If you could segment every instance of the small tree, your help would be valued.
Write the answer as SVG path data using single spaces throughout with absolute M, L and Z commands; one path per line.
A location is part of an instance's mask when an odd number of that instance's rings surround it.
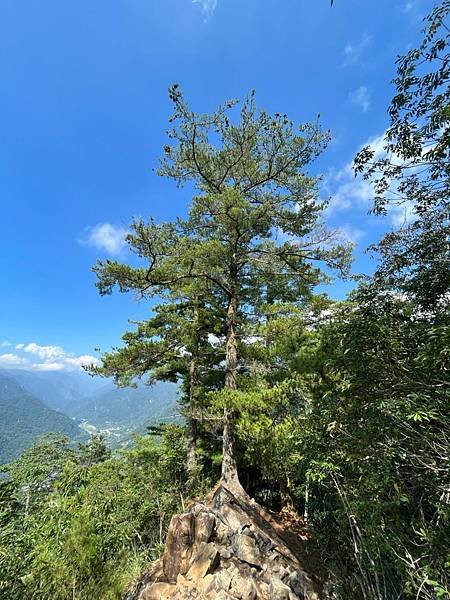
M 390 126 L 386 133 L 383 157 L 376 156 L 373 148 L 365 147 L 355 158 L 356 172 L 363 172 L 365 178 L 374 181 L 374 213 L 383 215 L 393 204 L 402 206 L 411 213 L 411 221 L 389 233 L 375 247 L 381 254 L 381 262 L 375 276 L 377 282 L 414 295 L 422 305 L 435 306 L 450 289 L 450 96 L 449 27 L 450 1 L 446 0 L 438 5 L 428 17 L 422 43 L 397 60 L 396 93 L 389 108 Z
M 188 181 L 194 183 L 198 191 L 192 202 L 187 219 L 159 225 L 136 222 L 127 242 L 137 254 L 148 261 L 147 266 L 135 268 L 115 262 L 99 263 L 96 268 L 100 293 L 110 293 L 116 284 L 121 291 L 138 290 L 142 294 L 175 293 L 187 284 L 196 285 L 209 300 L 208 305 L 215 303 L 223 308 L 216 313 L 224 332 L 225 380 L 222 479 L 225 484 L 239 492 L 240 488 L 237 469 L 234 427 L 236 419 L 232 396 L 239 386 L 240 348 L 245 343 L 249 324 L 257 318 L 261 301 L 274 303 L 295 298 L 300 301 L 310 294 L 313 286 L 327 279 L 323 266 L 345 273 L 349 263 L 349 248 L 335 241 L 335 233 L 326 230 L 320 222 L 319 214 L 324 205 L 317 201 L 317 179 L 308 175 L 306 169 L 326 145 L 328 134 L 321 131 L 317 123 L 301 125 L 297 133 L 286 115 L 276 114 L 272 116 L 256 108 L 253 92 L 242 107 L 239 121 L 233 125 L 228 114 L 236 103 L 231 100 L 210 115 L 199 115 L 190 110 L 176 85 L 169 90 L 175 109 L 171 121 L 177 124 L 168 134 L 174 144 L 166 147 L 159 173 L 175 179 L 180 185 Z

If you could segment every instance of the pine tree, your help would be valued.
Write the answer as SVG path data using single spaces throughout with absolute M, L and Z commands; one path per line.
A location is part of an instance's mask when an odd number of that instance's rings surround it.
M 186 219 L 162 224 L 135 222 L 127 239 L 131 249 L 148 264 L 137 268 L 110 261 L 96 265 L 100 293 L 111 293 L 115 285 L 122 291 L 137 290 L 144 296 L 177 293 L 186 285 L 194 285 L 202 294 L 209 306 L 218 306 L 219 330 L 224 332 L 223 345 L 225 358 L 222 480 L 228 487 L 240 490 L 236 457 L 234 424 L 237 415 L 232 399 L 239 386 L 241 359 L 240 348 L 246 343 L 250 324 L 258 319 L 261 302 L 301 301 L 310 294 L 314 286 L 329 279 L 323 267 L 345 274 L 349 264 L 349 248 L 337 242 L 335 232 L 326 230 L 320 221 L 320 212 L 325 204 L 318 202 L 318 181 L 305 170 L 325 147 L 328 137 L 316 123 L 299 126 L 298 133 L 285 114 L 270 115 L 256 107 L 253 92 L 242 106 L 239 121 L 233 125 L 228 114 L 236 102 L 228 102 L 210 115 L 200 115 L 190 111 L 178 87 L 173 85 L 169 93 L 175 109 L 171 120 L 177 124 L 168 134 L 174 145 L 167 147 L 158 173 L 176 180 L 180 184 L 193 182 L 197 190 Z

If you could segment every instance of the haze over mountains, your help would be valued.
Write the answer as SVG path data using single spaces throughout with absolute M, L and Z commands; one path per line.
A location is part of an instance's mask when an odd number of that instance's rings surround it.
M 99 378 L 93 378 L 82 372 L 65 373 L 56 371 L 36 372 L 19 369 L 0 370 L 0 465 L 12 459 L 35 442 L 39 436 L 52 431 L 65 434 L 76 440 L 86 437 L 86 433 L 101 432 L 107 435 L 111 444 L 116 445 L 125 443 L 135 431 L 144 431 L 147 425 L 173 420 L 177 417 L 177 396 L 178 388 L 176 384 L 159 382 L 151 386 L 139 384 L 137 388 L 117 388 L 112 381 Z

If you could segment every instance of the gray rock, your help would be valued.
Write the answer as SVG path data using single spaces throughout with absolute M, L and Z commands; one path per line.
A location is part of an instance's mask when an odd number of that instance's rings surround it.
M 232 577 L 228 570 L 221 570 L 214 576 L 215 580 L 215 585 L 217 590 L 223 590 L 227 592 L 230 588 Z
M 190 567 L 187 573 L 186 578 L 193 581 L 199 580 L 213 572 L 219 563 L 220 557 L 218 550 L 214 544 L 202 542 L 199 546 L 197 551 L 191 560 Z
M 270 584 L 269 593 L 271 600 L 289 600 L 291 592 L 291 588 L 286 585 L 277 577 L 273 577 Z
M 208 542 L 214 529 L 215 523 L 215 519 L 213 515 L 209 513 L 203 511 L 198 514 L 195 518 L 194 529 L 195 527 L 195 535 L 194 535 L 196 543 L 204 542 Z
M 216 594 L 215 599 L 218 600 L 236 600 L 226 592 L 222 590 L 221 590 Z
M 238 573 L 239 574 L 234 575 L 231 582 L 230 590 L 230 594 L 235 598 L 242 600 L 253 600 L 257 597 L 257 593 L 255 585 L 252 579 Z
M 232 553 L 229 549 L 221 547 L 220 550 L 220 554 L 221 558 L 226 559 L 224 560 L 229 559 L 232 557 Z
M 233 548 L 235 556 L 240 560 L 252 565 L 256 566 L 261 568 L 261 558 L 259 550 L 256 545 L 254 539 L 244 534 L 238 536 Z
M 193 521 L 192 514 L 188 514 L 176 515 L 172 517 L 166 541 L 163 557 L 163 570 L 168 582 L 175 582 L 178 574 L 179 573 L 185 574 L 189 565 L 189 557 L 193 539 Z
M 235 496 L 227 489 L 219 486 L 206 499 L 204 503 L 196 502 L 187 513 L 173 517 L 170 525 L 163 557 L 150 570 L 142 579 L 132 600 L 319 600 L 314 580 L 304 569 L 291 546 L 281 538 L 280 529 L 264 511 L 254 503 L 249 507 L 250 501 L 244 496 Z M 321 600 L 329 596 L 320 594 Z
M 160 600 L 170 598 L 171 594 L 175 591 L 176 587 L 177 586 L 166 583 L 155 583 L 146 588 L 141 596 L 142 600 Z

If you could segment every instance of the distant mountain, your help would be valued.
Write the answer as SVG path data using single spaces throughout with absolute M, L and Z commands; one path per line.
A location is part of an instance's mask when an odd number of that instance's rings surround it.
M 65 373 L 57 371 L 36 372 L 19 369 L 0 370 L 0 375 L 14 381 L 21 387 L 22 391 L 52 409 L 61 413 L 64 418 L 70 417 L 83 422 L 82 426 L 87 432 L 101 431 L 107 435 L 113 445 L 120 445 L 129 441 L 133 432 L 144 432 L 148 425 L 177 419 L 177 404 L 178 386 L 172 383 L 158 382 L 151 386 L 139 383 L 137 388 L 117 388 L 111 379 L 93 378 L 83 372 L 75 372 Z
M 64 412 L 69 405 L 80 400 L 83 396 L 77 389 L 73 381 L 69 378 L 53 377 L 61 375 L 59 373 L 49 372 L 38 373 L 19 369 L 9 370 L 0 371 L 1 374 L 11 377 L 21 385 L 31 394 L 43 402 L 49 407 L 59 411 Z
M 32 394 L 16 380 L 2 372 L 0 376 L 0 464 L 10 461 L 35 442 L 39 436 L 50 432 L 62 433 L 72 438 L 80 436 L 80 430 L 77 422 L 65 415 L 50 408 Z
M 173 421 L 176 417 L 178 386 L 173 383 L 159 382 L 151 386 L 139 384 L 137 388 L 118 388 L 110 382 L 104 388 L 92 396 L 81 400 L 70 407 L 68 414 L 73 417 L 85 420 L 99 428 L 120 427 L 130 429 L 144 429 L 147 424 L 164 421 Z
M 68 414 L 71 406 L 79 403 L 85 398 L 94 395 L 106 387 L 111 387 L 110 383 L 100 378 L 94 378 L 83 372 L 67 373 L 63 373 L 59 371 L 46 371 L 38 372 L 19 369 L 10 369 L 6 370 L 0 370 L 0 374 L 8 376 L 19 382 L 26 390 L 52 408 Z
M 92 377 L 84 371 L 73 371 L 69 373 L 58 371 L 47 371 L 44 373 L 40 373 L 40 376 L 46 378 L 44 379 L 59 388 L 64 389 L 72 393 L 76 397 L 86 397 L 94 394 L 107 385 L 108 381 L 100 377 Z

